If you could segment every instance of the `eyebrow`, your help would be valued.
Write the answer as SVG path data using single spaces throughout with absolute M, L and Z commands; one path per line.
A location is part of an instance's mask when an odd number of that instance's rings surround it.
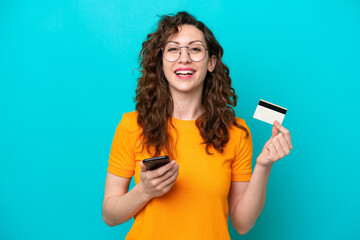
M 198 40 L 194 40 L 194 41 L 189 42 L 189 46 L 190 45 L 196 42 L 199 42 L 203 44 L 202 41 Z M 171 42 L 176 44 L 180 45 L 180 43 L 175 41 L 168 41 L 166 44 Z

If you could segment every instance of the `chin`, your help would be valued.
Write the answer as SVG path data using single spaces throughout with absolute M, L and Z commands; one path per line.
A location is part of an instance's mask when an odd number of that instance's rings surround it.
M 185 85 L 177 86 L 172 86 L 171 88 L 175 91 L 185 93 L 197 92 L 195 91 L 201 88 L 201 93 L 202 91 L 202 86 L 193 86 L 192 83 L 190 87 L 190 85 L 184 86 Z
M 172 89 L 177 92 L 188 93 L 192 92 L 193 89 L 191 88 L 187 88 L 181 87 L 183 88 L 177 87 L 173 87 Z
M 176 91 L 176 92 L 187 93 L 195 92 L 200 91 L 202 94 L 203 83 L 197 81 L 197 79 L 190 79 L 184 80 L 176 79 L 172 79 L 171 83 L 170 81 L 169 83 L 170 89 Z

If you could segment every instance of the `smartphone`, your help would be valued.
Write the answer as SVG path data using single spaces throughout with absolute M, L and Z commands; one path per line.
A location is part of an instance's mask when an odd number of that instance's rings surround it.
M 170 163 L 170 159 L 169 156 L 165 156 L 167 155 L 153 158 L 144 159 L 143 162 L 147 169 L 148 170 L 153 170 L 158 168 L 162 166 L 168 164 L 166 163 Z

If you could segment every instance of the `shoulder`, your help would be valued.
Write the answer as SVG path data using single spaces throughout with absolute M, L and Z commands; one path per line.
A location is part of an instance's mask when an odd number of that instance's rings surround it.
M 137 111 L 131 111 L 133 112 L 124 113 L 118 127 L 123 128 L 129 131 L 135 131 L 139 129 L 139 127 L 137 123 L 137 118 L 138 114 Z
M 237 117 L 235 117 L 236 121 L 239 125 L 244 126 L 246 125 L 247 126 L 244 119 Z
M 123 114 L 122 118 L 122 122 L 123 120 L 126 121 L 137 121 L 138 112 L 136 111 L 131 111 L 133 112 L 128 112 Z
M 246 137 L 246 136 L 250 135 L 250 130 L 244 119 L 237 117 L 236 118 L 236 122 L 239 126 L 240 124 L 240 128 L 232 124 L 230 129 L 229 130 L 231 136 L 233 136 L 238 139 L 242 137 Z
M 236 123 L 238 124 L 247 130 L 250 131 L 250 130 L 244 119 L 237 117 L 236 118 Z M 232 125 L 232 129 L 239 129 L 241 131 L 245 131 L 245 130 L 241 128 L 237 128 L 236 126 Z
M 239 156 L 243 156 L 240 158 L 244 158 L 244 156 L 250 156 L 250 160 L 251 162 L 252 150 L 252 139 L 250 130 L 244 119 L 238 118 L 236 118 L 236 122 L 239 126 L 232 125 L 230 132 L 230 137 L 229 141 L 230 145 L 234 147 L 235 155 Z

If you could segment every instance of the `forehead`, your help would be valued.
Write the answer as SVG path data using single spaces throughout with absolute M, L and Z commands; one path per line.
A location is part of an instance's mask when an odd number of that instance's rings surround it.
M 169 36 L 167 40 L 167 42 L 175 42 L 180 44 L 181 45 L 185 45 L 190 43 L 191 42 L 196 41 L 200 41 L 204 44 L 205 44 L 205 40 L 203 32 L 196 27 L 192 25 L 180 25 L 182 26 L 178 26 L 179 32 L 176 33 Z

